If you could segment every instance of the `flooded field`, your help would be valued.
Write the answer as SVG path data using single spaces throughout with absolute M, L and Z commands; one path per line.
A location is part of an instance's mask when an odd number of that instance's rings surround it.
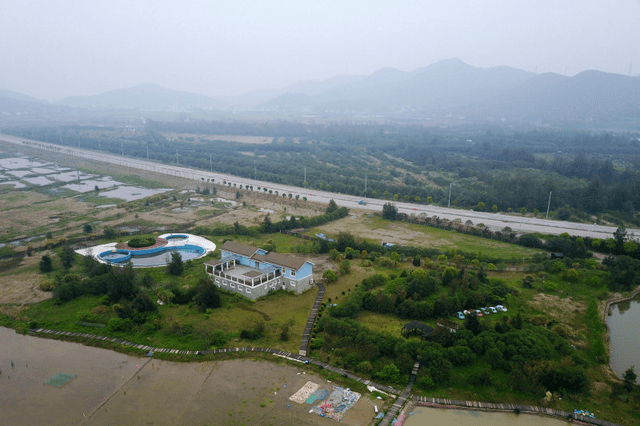
M 9 158 L 0 158 L 0 178 L 2 185 L 8 185 L 16 189 L 25 188 L 29 186 L 38 187 L 45 187 L 62 183 L 68 183 L 61 187 L 81 194 L 94 191 L 96 187 L 100 190 L 117 187 L 115 190 L 99 195 L 110 198 L 117 198 L 126 201 L 133 201 L 167 191 L 169 189 L 152 189 L 129 186 L 115 180 L 109 176 L 102 177 L 58 166 L 52 163 L 44 163 L 24 157 L 13 157 Z
M 566 421 L 547 417 L 525 414 L 484 412 L 438 408 L 418 407 L 414 407 L 413 415 L 409 415 L 407 419 L 404 423 L 404 426 L 425 426 L 429 425 L 448 426 L 494 426 L 498 425 L 505 426 L 565 426 L 571 424 Z
M 129 186 L 120 186 L 113 190 L 107 192 L 103 192 L 99 195 L 110 198 L 117 198 L 122 199 L 126 201 L 131 201 L 140 199 L 148 197 L 157 194 L 169 191 L 169 189 L 152 189 Z
M 51 425 L 122 425 L 126 424 L 181 425 L 223 425 L 227 424 L 276 425 L 328 425 L 329 420 L 309 412 L 310 404 L 293 402 L 289 398 L 310 380 L 330 389 L 332 384 L 297 367 L 277 364 L 265 361 L 239 360 L 208 362 L 174 363 L 147 357 L 138 358 L 103 349 L 89 347 L 74 343 L 18 335 L 12 330 L 0 327 L 0 418 L 3 426 L 44 424 Z M 347 413 L 340 423 L 347 426 L 366 426 L 373 420 L 373 402 L 364 396 Z M 72 379 L 60 387 L 43 383 L 60 372 L 72 375 Z

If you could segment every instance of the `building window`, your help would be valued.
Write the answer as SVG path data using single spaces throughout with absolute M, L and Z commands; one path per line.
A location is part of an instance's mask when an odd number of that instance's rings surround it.
M 250 295 L 251 291 L 251 290 L 247 288 L 246 291 L 246 293 L 249 293 Z
M 230 284 L 230 288 L 235 288 L 235 284 L 231 282 Z
M 225 281 L 223 281 L 223 283 L 226 287 L 228 284 L 228 283 L 225 279 Z
M 215 283 L 219 284 L 220 283 L 220 279 L 218 278 L 216 278 L 215 281 Z
M 295 277 L 296 276 L 296 272 L 292 269 L 290 271 L 292 277 Z

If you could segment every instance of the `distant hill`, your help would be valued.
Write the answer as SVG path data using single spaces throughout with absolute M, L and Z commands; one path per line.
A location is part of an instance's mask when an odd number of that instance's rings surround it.
M 379 106 L 379 112 L 392 113 L 401 109 L 411 109 L 432 112 L 454 107 L 485 98 L 498 91 L 514 87 L 530 78 L 535 74 L 507 67 L 479 68 L 468 65 L 457 58 L 443 61 L 409 72 L 405 72 L 390 68 L 381 69 L 366 77 L 344 78 L 320 93 L 315 94 L 307 92 L 310 97 L 307 106 L 322 109 L 328 104 L 338 105 L 343 101 L 353 106 L 353 101 L 362 102 L 368 101 Z M 278 105 L 281 100 L 277 98 L 268 102 L 268 105 Z M 290 94 L 285 94 L 280 97 L 286 103 L 290 98 Z M 322 82 L 315 86 L 322 87 Z
M 192 108 L 211 108 L 216 106 L 219 102 L 213 98 L 197 94 L 167 89 L 154 84 L 141 84 L 128 88 L 114 90 L 95 95 L 66 97 L 57 102 L 57 104 L 76 107 L 99 109 L 117 109 L 121 108 L 136 109 L 159 109 L 163 110 L 170 109 L 176 110 Z
M 0 115 L 4 118 L 15 116 L 20 116 L 24 117 L 36 115 L 60 114 L 70 109 L 69 108 L 50 104 L 40 100 L 32 101 L 19 99 L 15 96 L 8 97 L 6 96 L 0 95 Z M 29 98 L 29 97 L 24 94 L 25 98 Z
M 46 101 L 29 96 L 21 93 L 15 92 L 10 90 L 0 89 L 0 97 L 26 102 L 31 102 L 44 104 L 47 103 Z
M 617 125 L 637 127 L 640 123 L 640 77 L 631 77 L 595 71 L 586 71 L 573 77 L 567 77 L 549 73 L 539 75 L 510 67 L 479 68 L 466 64 L 458 59 L 449 59 L 409 72 L 386 68 L 364 77 L 354 77 L 289 87 L 291 91 L 265 102 L 262 108 L 292 114 L 379 114 L 390 118 L 409 117 L 420 119 L 455 117 L 458 122 L 503 120 L 541 124 L 575 125 L 591 127 Z

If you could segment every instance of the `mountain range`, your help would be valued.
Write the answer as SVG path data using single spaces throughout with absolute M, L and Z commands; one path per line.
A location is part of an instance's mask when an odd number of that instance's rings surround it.
M 311 115 L 322 117 L 382 116 L 388 119 L 410 119 L 425 122 L 453 124 L 475 122 L 530 123 L 561 126 L 602 127 L 638 129 L 640 122 L 640 77 L 632 77 L 596 71 L 586 71 L 572 77 L 552 73 L 536 74 L 506 66 L 487 68 L 474 67 L 456 59 L 449 59 L 408 72 L 386 67 L 367 76 L 338 75 L 323 81 L 302 81 L 279 90 L 256 91 L 232 98 L 214 98 L 197 94 L 172 90 L 152 84 L 143 84 L 129 88 L 109 91 L 98 95 L 67 97 L 52 105 L 14 92 L 0 90 L 0 113 L 6 114 L 24 109 L 39 111 L 43 108 L 60 106 L 90 109 L 176 110 L 180 111 L 248 108 L 266 113 L 291 116 Z

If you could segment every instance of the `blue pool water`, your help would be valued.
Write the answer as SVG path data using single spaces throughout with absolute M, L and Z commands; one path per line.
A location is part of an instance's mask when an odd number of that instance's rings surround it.
M 200 257 L 206 252 L 202 247 L 191 245 L 185 245 L 177 247 L 158 247 L 153 249 L 133 251 L 123 250 L 117 250 L 116 252 L 108 251 L 100 254 L 99 257 L 107 262 L 117 264 L 122 264 L 130 261 L 134 267 L 145 267 L 164 266 L 170 263 L 172 251 L 179 253 L 183 261 L 186 261 Z

